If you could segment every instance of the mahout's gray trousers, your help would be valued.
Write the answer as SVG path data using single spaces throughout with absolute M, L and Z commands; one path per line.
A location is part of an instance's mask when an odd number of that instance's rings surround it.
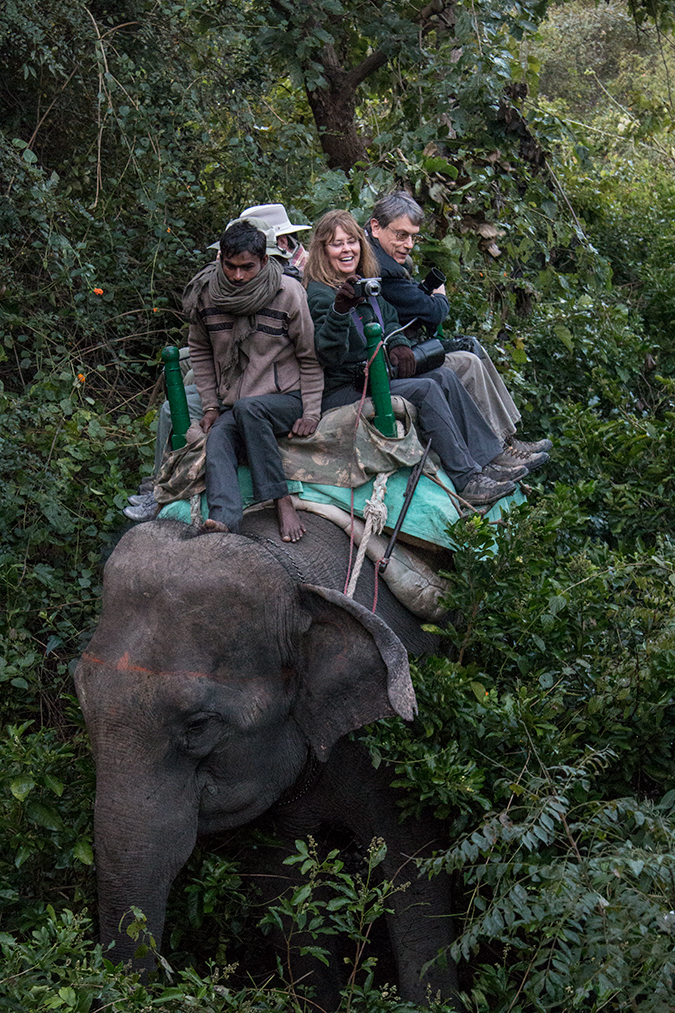
M 300 390 L 284 394 L 276 393 L 240 399 L 222 413 L 209 430 L 206 446 L 206 491 L 209 517 L 226 525 L 230 531 L 237 532 L 243 516 L 242 502 L 237 477 L 238 463 L 248 463 L 251 473 L 253 491 L 257 501 L 281 498 L 289 494 L 276 437 L 288 435 L 294 423 L 304 414 Z
M 431 439 L 431 448 L 437 453 L 446 472 L 459 493 L 475 474 L 479 473 L 484 465 L 500 454 L 502 445 L 485 421 L 476 405 L 453 372 L 442 367 L 415 377 L 390 381 L 391 393 L 401 396 L 413 404 L 418 411 L 417 430 L 425 441 Z M 352 386 L 344 386 L 325 397 L 322 404 L 322 411 L 359 401 L 360 393 Z

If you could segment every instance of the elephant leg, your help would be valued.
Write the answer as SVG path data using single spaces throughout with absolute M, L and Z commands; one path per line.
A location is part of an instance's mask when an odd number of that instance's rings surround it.
M 299 827 L 296 823 L 291 834 L 275 821 L 274 826 L 275 843 L 257 844 L 248 864 L 254 875 L 256 885 L 261 895 L 260 902 L 263 910 L 277 909 L 279 920 L 269 924 L 269 935 L 283 978 L 295 990 L 299 1003 L 304 995 L 308 997 L 307 1013 L 318 1008 L 330 1013 L 338 1009 L 340 1004 L 340 991 L 346 983 L 341 967 L 335 935 L 313 935 L 299 926 L 299 921 L 283 910 L 296 890 L 306 883 L 306 877 L 302 876 L 298 865 L 285 865 L 284 860 L 296 851 L 294 842 L 298 836 L 307 837 L 310 833 L 318 841 L 321 827 L 307 824 Z M 335 895 L 329 889 L 318 885 L 313 890 L 312 899 L 326 902 Z M 307 950 L 318 946 L 327 951 L 327 965 Z M 317 845 L 320 859 L 325 857 L 329 849 L 320 842 Z
M 328 822 L 353 834 L 365 850 L 373 838 L 383 838 L 387 846 L 387 854 L 376 871 L 396 886 L 409 883 L 405 890 L 394 892 L 387 902 L 393 913 L 388 916 L 390 946 L 396 962 L 400 995 L 405 999 L 424 1004 L 438 993 L 457 1008 L 458 980 L 456 967 L 449 955 L 449 948 L 454 938 L 452 921 L 453 905 L 449 877 L 442 875 L 430 880 L 417 874 L 415 859 L 427 857 L 434 851 L 446 848 L 442 823 L 432 818 L 400 821 L 400 810 L 396 803 L 400 795 L 389 786 L 393 775 L 384 768 L 374 769 L 367 751 L 357 742 L 341 739 L 334 748 L 315 790 L 298 803 L 306 810 L 312 810 L 316 822 Z M 439 964 L 423 973 L 424 966 L 440 955 Z

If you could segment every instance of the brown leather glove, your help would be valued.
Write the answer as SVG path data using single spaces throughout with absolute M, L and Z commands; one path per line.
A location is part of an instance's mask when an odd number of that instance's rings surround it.
M 353 283 L 358 280 L 356 275 L 348 277 L 337 290 L 334 302 L 336 312 L 341 313 L 347 313 L 352 308 L 365 301 L 363 297 L 357 297 L 354 292 Z
M 416 371 L 416 361 L 412 350 L 409 346 L 403 345 L 398 345 L 389 351 L 389 357 L 391 364 L 397 367 L 397 378 L 408 378 L 414 376 Z

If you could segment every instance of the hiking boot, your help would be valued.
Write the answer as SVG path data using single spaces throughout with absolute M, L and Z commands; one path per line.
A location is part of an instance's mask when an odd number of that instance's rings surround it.
M 499 465 L 491 462 L 484 466 L 482 473 L 498 482 L 505 481 L 509 481 L 516 482 L 527 475 L 529 470 L 526 464 Z
M 553 445 L 551 439 L 542 439 L 536 442 L 526 442 L 518 440 L 513 437 L 508 437 L 506 442 L 512 449 L 518 453 L 523 453 L 529 455 L 537 454 L 543 452 L 547 453 L 551 450 Z
M 138 494 L 130 495 L 128 498 L 128 502 L 133 506 L 142 506 L 157 505 L 152 491 L 143 495 Z
M 496 481 L 483 472 L 474 475 L 463 489 L 458 491 L 462 498 L 474 506 L 484 505 L 495 501 L 515 491 L 516 487 L 515 483 L 511 481 Z
M 501 453 L 491 461 L 489 463 L 488 467 L 501 466 L 525 466 L 528 472 L 533 471 L 542 466 L 548 461 L 549 457 L 548 453 L 540 452 L 533 454 L 524 453 L 516 450 L 512 445 L 505 445 Z
M 156 503 L 153 496 L 152 503 L 139 505 L 131 505 L 124 508 L 122 512 L 129 519 L 138 522 L 152 520 L 156 516 L 159 511 L 159 504 Z

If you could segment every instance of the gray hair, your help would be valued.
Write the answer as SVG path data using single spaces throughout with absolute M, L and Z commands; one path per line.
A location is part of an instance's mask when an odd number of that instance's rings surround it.
M 397 218 L 407 216 L 414 226 L 421 226 L 424 219 L 424 212 L 414 199 L 404 190 L 398 190 L 388 194 L 377 201 L 372 209 L 371 216 L 384 228 Z

